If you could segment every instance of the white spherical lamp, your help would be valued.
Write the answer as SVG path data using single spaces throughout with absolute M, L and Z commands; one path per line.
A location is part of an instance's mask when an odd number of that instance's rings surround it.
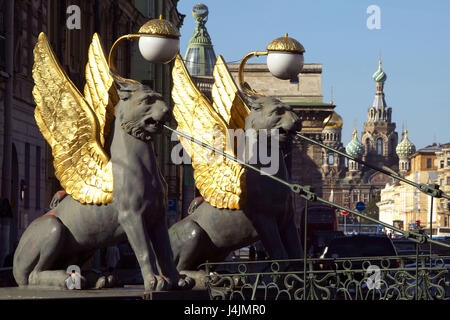
M 179 39 L 162 37 L 156 36 L 142 35 L 139 39 L 138 45 L 141 54 L 147 61 L 155 63 L 167 63 L 171 61 L 179 51 Z
M 174 58 L 179 51 L 179 40 L 180 34 L 177 28 L 169 21 L 164 19 L 163 20 L 161 15 L 159 19 L 152 19 L 142 26 L 139 31 L 140 38 L 139 39 L 139 49 L 143 57 L 148 61 L 155 63 L 168 63 Z
M 284 37 L 278 38 L 272 41 L 267 47 L 268 54 L 267 63 L 269 71 L 277 78 L 285 80 L 295 78 L 301 71 L 304 64 L 304 59 L 303 54 L 305 51 L 304 47 L 296 40 L 287 36 L 287 33 Z

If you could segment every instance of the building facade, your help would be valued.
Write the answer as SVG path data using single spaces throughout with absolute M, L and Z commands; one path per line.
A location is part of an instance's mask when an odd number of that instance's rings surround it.
M 397 182 L 394 184 L 387 184 L 385 188 L 381 190 L 381 199 L 378 204 L 380 209 L 380 218 L 383 222 L 392 223 L 405 230 L 415 230 L 419 227 L 429 234 L 430 227 L 432 229 L 433 235 L 446 236 L 450 235 L 450 231 L 448 217 L 450 212 L 445 199 L 440 199 L 434 198 L 420 191 L 416 188 L 402 182 Z M 411 156 L 410 163 L 410 170 L 403 176 L 407 179 L 420 184 L 436 184 L 440 183 L 440 188 L 444 193 L 448 194 L 448 188 L 446 188 L 446 178 L 448 175 L 448 170 L 444 163 L 441 169 L 441 160 L 448 158 L 449 144 L 442 145 L 434 144 L 420 149 Z
M 441 150 L 436 152 L 437 163 L 438 181 L 441 189 L 446 195 L 450 194 L 450 143 L 445 143 L 447 144 L 441 145 Z M 449 229 L 445 231 L 450 233 L 450 201 L 445 199 L 438 199 L 438 214 L 440 217 L 441 225 L 441 229 L 444 228 Z

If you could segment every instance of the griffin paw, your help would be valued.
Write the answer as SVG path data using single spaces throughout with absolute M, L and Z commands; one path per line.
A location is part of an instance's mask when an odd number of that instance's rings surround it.
M 178 281 L 176 290 L 177 289 L 182 290 L 188 290 L 192 289 L 195 285 L 196 284 L 194 279 L 187 276 L 183 276 L 181 275 Z

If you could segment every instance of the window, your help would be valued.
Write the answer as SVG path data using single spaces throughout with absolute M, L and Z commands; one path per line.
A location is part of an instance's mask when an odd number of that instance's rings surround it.
M 447 166 L 450 167 L 450 158 L 447 158 Z
M 200 74 L 200 48 L 190 48 L 186 57 L 186 66 L 191 75 L 196 75 Z
M 383 153 L 383 142 L 381 138 L 378 138 L 377 141 L 377 153 L 378 155 L 382 155 Z
M 432 159 L 431 158 L 427 158 L 427 168 L 432 168 Z
M 440 186 L 444 186 L 444 179 L 440 179 Z
M 450 176 L 448 176 L 447 179 L 447 185 L 450 185 Z
M 353 193 L 353 202 L 358 202 L 358 194 L 357 193 Z
M 444 160 L 441 160 L 440 163 L 440 167 L 441 169 L 444 168 Z
M 334 163 L 334 154 L 332 153 L 331 152 L 328 156 L 328 163 L 329 165 L 333 165 Z
M 216 58 L 215 54 L 213 50 L 206 47 L 204 52 L 205 54 L 205 75 L 212 75 L 213 73 L 213 68 L 216 62 Z

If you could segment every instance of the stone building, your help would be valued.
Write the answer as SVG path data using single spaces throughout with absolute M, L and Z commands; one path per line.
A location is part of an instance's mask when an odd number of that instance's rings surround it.
M 441 150 L 436 152 L 437 162 L 438 181 L 441 189 L 445 194 L 450 195 L 450 143 L 445 144 L 441 145 Z M 438 202 L 438 214 L 440 217 L 441 224 L 441 228 L 448 228 L 448 232 L 450 233 L 450 200 L 442 199 L 437 200 Z
M 433 235 L 445 236 L 450 235 L 449 220 L 448 222 L 449 208 L 444 207 L 446 203 L 445 199 L 433 199 L 428 195 L 420 191 L 416 188 L 402 182 L 390 182 L 381 191 L 381 199 L 377 204 L 380 209 L 380 220 L 387 223 L 391 223 L 405 230 L 412 230 L 416 229 L 416 222 L 420 221 L 420 228 L 423 228 L 428 235 L 431 226 L 433 230 Z M 441 159 L 448 156 L 449 144 L 442 145 L 434 144 L 421 149 L 411 155 L 410 164 L 410 170 L 404 174 L 405 178 L 416 183 L 435 184 L 439 182 L 445 184 L 446 169 L 449 168 L 444 165 L 441 169 Z M 441 185 L 441 189 L 448 195 L 448 189 Z
M 88 50 L 94 31 L 99 33 L 106 53 L 120 35 L 137 32 L 145 22 L 162 14 L 179 28 L 184 16 L 177 12 L 177 0 L 33 0 L 2 0 L 0 4 L 2 9 L 0 13 L 0 130 L 1 198 L 10 201 L 12 211 L 8 212 L 2 208 L 0 212 L 0 267 L 4 255 L 11 251 L 23 231 L 32 220 L 44 213 L 54 192 L 60 189 L 59 183 L 54 176 L 51 153 L 34 120 L 34 102 L 32 96 L 33 81 L 32 74 L 34 45 L 40 32 L 45 32 L 60 63 L 73 82 L 82 91 L 84 84 L 84 73 Z M 115 65 L 122 76 L 133 78 L 148 84 L 163 95 L 166 101 L 170 104 L 171 78 L 169 65 L 152 66 L 139 57 L 136 44 L 128 43 L 118 49 Z M 169 192 L 177 198 L 178 190 L 178 171 L 169 162 L 170 138 L 161 138 L 154 144 L 163 170 L 169 183 Z M 79 11 L 80 24 L 69 28 L 67 22 L 70 17 Z M 75 11 L 68 10 L 68 6 L 76 6 Z

